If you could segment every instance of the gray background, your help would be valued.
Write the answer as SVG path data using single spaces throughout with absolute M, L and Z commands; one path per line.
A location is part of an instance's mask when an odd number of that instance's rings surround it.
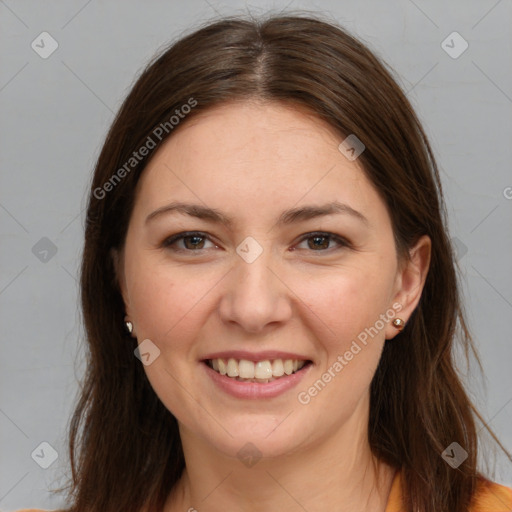
M 86 190 L 96 157 L 113 116 L 142 66 L 161 46 L 203 20 L 222 14 L 300 9 L 319 10 L 331 16 L 361 38 L 396 70 L 397 76 L 424 123 L 440 165 L 449 210 L 451 237 L 456 237 L 469 321 L 483 362 L 486 379 L 468 378 L 470 392 L 482 413 L 508 449 L 512 451 L 512 340 L 512 275 L 510 262 L 512 251 L 512 175 L 510 171 L 512 132 L 512 36 L 510 26 L 512 7 L 511 0 L 451 1 L 300 1 L 245 3 L 240 1 L 190 0 L 186 2 L 78 0 L 74 1 L 26 1 L 0 0 L 0 116 L 1 144 L 0 230 L 1 242 L 0 293 L 1 350 L 0 369 L 0 511 L 25 507 L 56 508 L 64 504 L 61 498 L 49 495 L 48 487 L 61 485 L 67 468 L 66 429 L 83 369 L 80 315 L 77 300 L 77 273 L 82 244 Z M 30 46 L 44 30 L 50 33 L 60 46 L 51 56 L 43 60 Z M 440 43 L 456 30 L 469 43 L 469 48 L 456 59 L 447 54 Z M 45 440 L 60 454 L 48 469 L 42 469 L 30 455 Z M 504 458 L 499 456 L 494 479 L 512 486 L 512 467 Z M 448 39 L 452 53 L 462 48 L 460 41 Z M 492 457 L 491 443 L 485 442 L 483 452 Z

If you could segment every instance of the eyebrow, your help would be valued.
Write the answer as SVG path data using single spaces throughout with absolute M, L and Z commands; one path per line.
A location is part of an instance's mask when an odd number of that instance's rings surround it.
M 323 216 L 337 214 L 344 214 L 349 215 L 361 221 L 368 226 L 370 221 L 360 212 L 348 205 L 337 201 L 334 201 L 320 206 L 311 205 L 289 209 L 284 211 L 279 217 L 276 225 L 286 225 Z M 179 213 L 200 219 L 221 224 L 229 228 L 234 225 L 234 219 L 219 210 L 197 204 L 178 202 L 176 201 L 159 208 L 148 215 L 145 221 L 146 224 L 150 221 L 162 215 L 172 213 Z

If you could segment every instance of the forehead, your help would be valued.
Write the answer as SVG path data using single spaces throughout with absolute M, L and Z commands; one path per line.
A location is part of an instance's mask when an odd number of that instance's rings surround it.
M 357 161 L 349 161 L 337 148 L 344 138 L 324 121 L 304 109 L 287 104 L 256 102 L 232 102 L 205 111 L 188 120 L 160 147 L 143 172 L 138 184 L 137 202 L 143 210 L 159 207 L 171 200 L 188 199 L 234 213 L 262 214 L 262 209 L 287 208 L 302 201 L 309 203 L 339 200 L 356 204 L 359 209 L 367 210 L 379 198 Z

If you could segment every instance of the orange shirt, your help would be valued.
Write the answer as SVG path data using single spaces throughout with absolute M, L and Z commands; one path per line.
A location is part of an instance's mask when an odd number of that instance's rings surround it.
M 480 482 L 477 492 L 474 499 L 474 504 L 468 512 L 512 512 L 512 488 L 495 483 Z M 404 512 L 402 500 L 400 472 L 398 470 L 393 481 L 387 505 L 385 512 Z M 36 509 L 23 509 L 16 512 L 47 512 L 47 511 Z
M 493 482 L 491 483 L 480 481 L 474 497 L 474 501 L 473 505 L 468 512 L 512 512 L 512 488 L 507 487 Z M 397 471 L 391 488 L 387 506 L 385 512 L 404 512 L 402 499 L 400 471 Z

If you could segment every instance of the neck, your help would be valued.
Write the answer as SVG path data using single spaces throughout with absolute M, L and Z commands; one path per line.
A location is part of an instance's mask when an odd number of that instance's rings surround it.
M 284 456 L 263 458 L 249 468 L 239 460 L 227 457 L 182 428 L 182 437 L 186 466 L 181 478 L 174 488 L 165 507 L 165 512 L 183 511 L 220 512 L 227 510 L 243 510 L 249 512 L 262 512 L 268 510 L 306 511 L 334 510 L 341 512 L 384 512 L 395 473 L 393 468 L 375 458 L 370 451 L 365 429 L 356 429 L 352 428 L 340 429 L 328 438 Z M 360 432 L 359 438 L 354 438 L 353 431 Z

